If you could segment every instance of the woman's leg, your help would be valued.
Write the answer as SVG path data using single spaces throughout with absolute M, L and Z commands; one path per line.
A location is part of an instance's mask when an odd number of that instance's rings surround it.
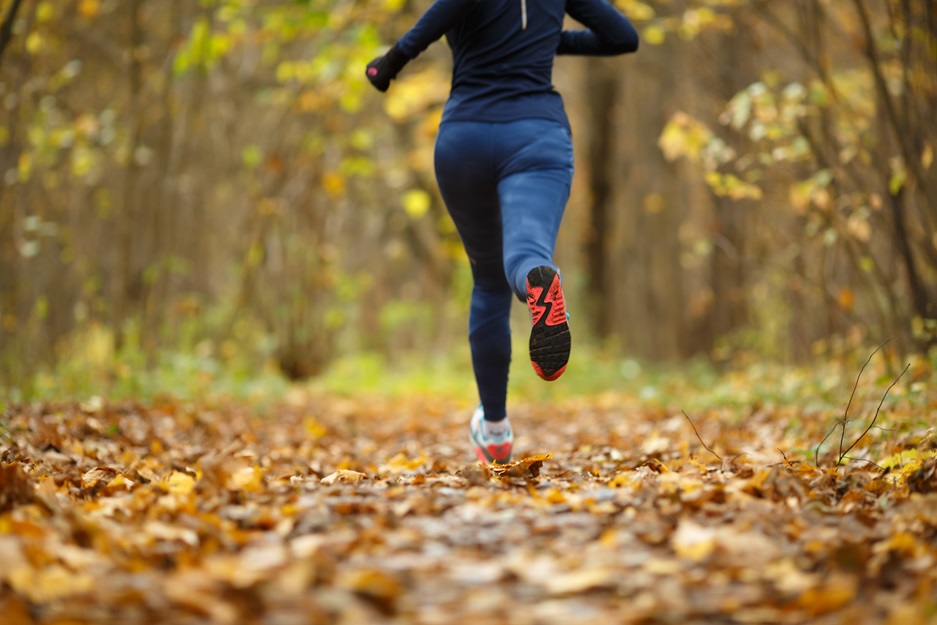
M 500 167 L 498 189 L 501 212 L 503 239 L 504 273 L 516 296 L 523 302 L 526 298 L 526 277 L 534 267 L 548 266 L 556 269 L 553 258 L 558 232 L 569 196 L 573 173 L 573 150 L 570 132 L 558 123 L 546 120 L 523 120 L 509 124 L 505 132 L 501 133 L 504 153 Z
M 561 221 L 569 195 L 573 171 L 572 143 L 569 131 L 559 124 L 545 120 L 523 120 L 509 124 L 501 134 L 500 148 L 502 161 L 500 182 L 498 186 L 502 220 L 504 271 L 507 279 L 517 297 L 528 304 L 532 325 L 529 344 L 531 363 L 537 374 L 545 380 L 555 380 L 564 372 L 569 358 L 571 342 L 559 272 L 552 260 Z
M 486 421 L 502 421 L 506 415 L 507 382 L 511 356 L 511 344 L 509 316 L 512 299 L 510 287 L 505 278 L 502 251 L 502 227 L 496 174 L 490 152 L 492 125 L 482 123 L 456 122 L 442 125 L 437 136 L 435 155 L 436 176 L 442 196 L 458 230 L 470 261 L 474 280 L 469 319 L 469 339 L 475 376 Z

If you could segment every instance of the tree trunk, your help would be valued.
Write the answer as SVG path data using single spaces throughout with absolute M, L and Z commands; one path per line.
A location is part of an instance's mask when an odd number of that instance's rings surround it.
M 612 165 L 614 161 L 614 145 L 616 136 L 612 122 L 620 82 L 619 73 L 607 60 L 596 60 L 589 64 L 586 76 L 586 86 L 589 96 L 586 104 L 587 112 L 588 153 L 587 158 L 589 189 L 589 215 L 583 244 L 586 267 L 587 303 L 592 319 L 592 326 L 597 338 L 606 340 L 612 331 L 612 311 L 611 300 L 614 291 L 615 281 L 611 280 L 609 270 L 610 260 L 608 235 L 611 227 L 611 209 L 613 197 Z

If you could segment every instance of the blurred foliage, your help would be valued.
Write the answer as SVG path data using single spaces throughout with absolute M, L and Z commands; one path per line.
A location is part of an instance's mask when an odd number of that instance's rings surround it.
M 0 375 L 7 395 L 40 396 L 95 387 L 119 394 L 172 389 L 196 397 L 203 379 L 257 380 L 323 376 L 369 384 L 378 372 L 441 359 L 466 372 L 463 339 L 471 276 L 457 236 L 438 195 L 433 175 L 433 144 L 450 78 L 446 46 L 436 44 L 407 68 L 386 95 L 376 94 L 362 77 L 362 68 L 407 29 L 429 1 L 205 0 L 185 3 L 39 0 L 19 5 L 0 64 Z M 638 24 L 644 46 L 626 60 L 559 59 L 554 80 L 566 99 L 577 143 L 577 177 L 557 255 L 570 285 L 581 353 L 647 362 L 695 357 L 744 368 L 760 357 L 782 360 L 828 357 L 899 335 L 903 351 L 926 350 L 937 335 L 934 152 L 935 69 L 937 62 L 932 10 L 925 2 L 688 0 L 616 2 Z M 593 194 L 586 176 L 601 165 L 610 173 L 614 219 L 602 233 L 611 242 L 602 261 L 616 279 L 603 287 L 602 302 L 587 299 L 583 253 L 595 236 L 587 222 Z M 607 164 L 593 160 L 588 102 L 597 75 L 612 68 L 616 87 L 595 131 L 611 137 L 616 150 Z M 601 333 L 588 320 L 599 307 L 609 311 L 613 323 Z M 593 375 L 581 383 L 596 390 L 617 381 Z M 12 16 L 13 0 L 0 0 L 0 17 Z

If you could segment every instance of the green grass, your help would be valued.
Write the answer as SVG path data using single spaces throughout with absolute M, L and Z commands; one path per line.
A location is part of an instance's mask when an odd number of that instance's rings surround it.
M 416 394 L 440 395 L 473 404 L 477 396 L 467 341 L 457 339 L 452 349 L 432 351 L 397 351 L 393 360 L 371 352 L 356 352 L 337 358 L 319 378 L 292 384 L 279 373 L 269 356 L 271 349 L 241 347 L 258 344 L 256 336 L 247 336 L 236 345 L 191 341 L 187 351 L 164 351 L 148 357 L 132 345 L 116 354 L 108 346 L 109 336 L 89 333 L 79 345 L 64 354 L 54 369 L 42 371 L 21 388 L 0 388 L 0 404 L 55 400 L 84 400 L 98 396 L 115 400 L 130 399 L 145 402 L 163 395 L 195 402 L 237 401 L 268 406 L 284 399 L 292 391 L 350 395 L 365 394 L 401 398 Z M 786 406 L 797 406 L 797 417 L 782 427 L 790 430 L 807 421 L 843 413 L 858 373 L 869 352 L 798 367 L 759 362 L 732 370 L 720 370 L 703 359 L 675 365 L 650 365 L 582 340 L 575 344 L 568 369 L 560 380 L 547 384 L 537 377 L 527 359 L 527 336 L 515 325 L 508 405 L 518 402 L 550 403 L 600 396 L 649 409 L 684 410 L 691 416 L 706 411 L 717 411 L 722 419 L 741 423 L 755 410 L 770 410 Z M 918 361 L 916 374 L 909 375 L 892 390 L 884 410 L 891 420 L 892 407 L 900 402 L 902 414 L 893 416 L 910 422 L 934 405 L 934 362 Z M 862 419 L 864 409 L 877 402 L 896 374 L 878 355 L 863 375 L 850 419 Z

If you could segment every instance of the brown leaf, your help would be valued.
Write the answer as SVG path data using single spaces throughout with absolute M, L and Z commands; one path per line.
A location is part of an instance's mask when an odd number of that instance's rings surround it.
M 18 463 L 1 463 L 0 468 L 0 513 L 9 510 L 17 505 L 32 502 L 34 497 L 34 489 L 31 478 Z
M 82 488 L 86 490 L 90 490 L 105 486 L 111 482 L 118 474 L 116 470 L 110 467 L 104 466 L 98 466 L 84 473 L 81 478 Z
M 404 584 L 395 577 L 383 571 L 371 569 L 362 569 L 348 572 L 339 579 L 338 585 L 372 601 L 381 611 L 387 614 L 393 614 L 396 610 L 396 604 L 399 597 L 405 590 Z
M 919 468 L 913 471 L 907 478 L 907 482 L 911 492 L 920 493 L 928 493 L 937 492 L 937 458 L 931 457 L 924 460 Z

